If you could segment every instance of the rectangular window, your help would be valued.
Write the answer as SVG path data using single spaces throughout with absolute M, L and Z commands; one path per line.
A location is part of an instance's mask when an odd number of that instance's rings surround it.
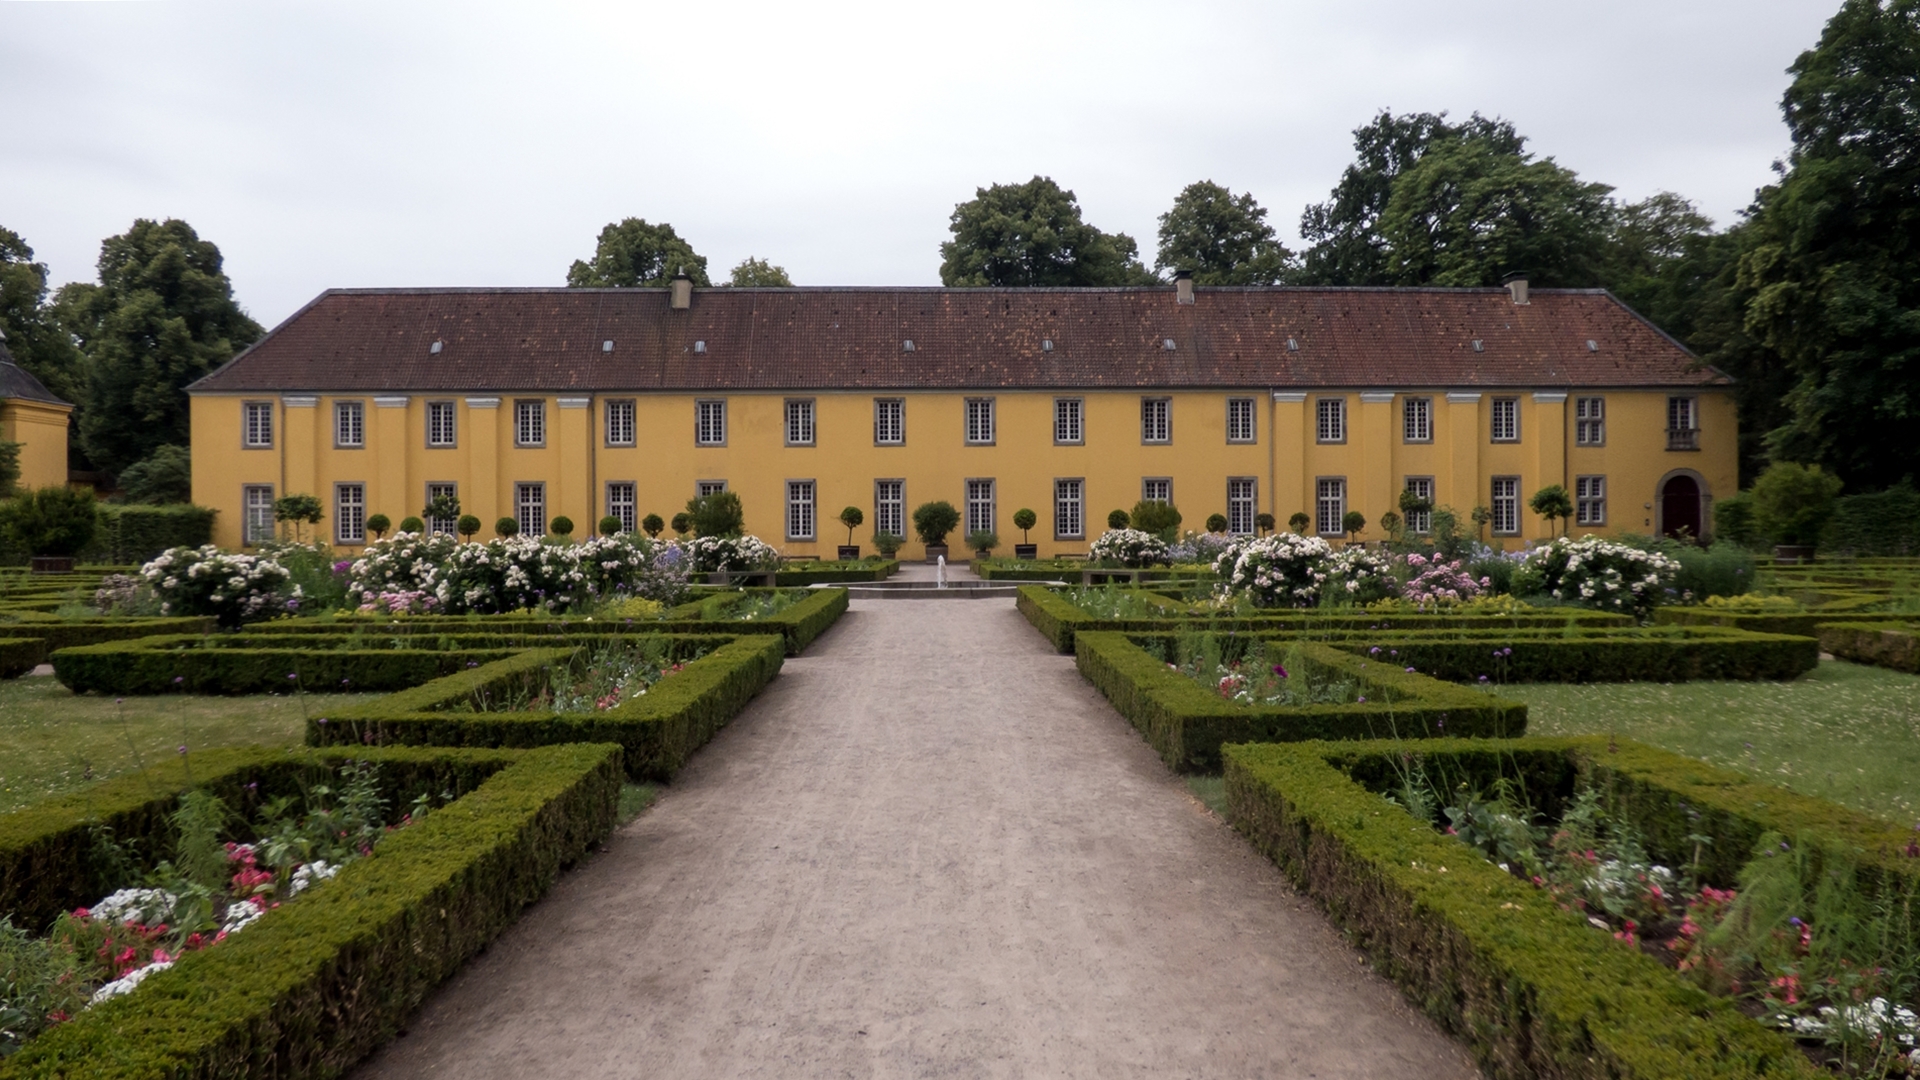
M 521 536 L 537 538 L 545 536 L 547 523 L 544 483 L 534 482 L 516 483 L 515 505 L 517 522 Z
M 341 401 L 335 403 L 335 448 L 363 448 L 365 435 L 364 428 L 364 404 L 359 401 Z
M 337 483 L 335 487 L 336 502 L 335 511 L 336 542 L 343 544 L 361 544 L 365 542 L 365 524 L 366 516 L 364 483 Z
M 634 446 L 636 442 L 636 403 L 634 399 L 615 399 L 605 402 L 606 442 L 608 446 Z
M 904 479 L 881 479 L 875 481 L 875 533 L 905 538 Z
M 787 487 L 786 537 L 790 541 L 810 541 L 815 539 L 815 482 L 811 480 L 788 480 Z
M 1084 538 L 1084 520 L 1083 479 L 1056 479 L 1055 484 L 1055 526 L 1054 531 L 1056 540 L 1076 540 Z
M 1141 403 L 1142 432 L 1141 436 L 1143 443 L 1168 443 L 1171 439 L 1171 401 L 1167 398 L 1143 398 Z
M 727 490 L 727 482 L 723 480 L 698 480 L 696 484 L 696 497 L 703 497 L 721 493 Z
M 1408 397 L 1403 400 L 1403 440 L 1408 443 L 1426 443 L 1432 441 L 1432 399 L 1428 397 Z
M 1344 477 L 1317 478 L 1316 485 L 1316 531 L 1322 535 L 1337 535 L 1344 532 L 1344 519 L 1346 510 Z
M 274 539 L 275 523 L 273 514 L 274 490 L 271 485 L 248 485 L 243 488 L 244 543 L 250 545 L 268 542 Z
M 722 399 L 705 399 L 696 401 L 696 446 L 724 446 L 727 440 L 726 421 L 726 401 Z
M 979 445 L 992 444 L 995 440 L 994 398 L 966 398 L 965 403 L 965 443 Z
M 607 483 L 607 516 L 618 519 L 620 532 L 634 533 L 638 527 L 636 491 L 636 483 L 628 481 L 616 481 Z
M 1148 502 L 1155 502 L 1171 505 L 1173 500 L 1171 494 L 1171 478 L 1143 478 L 1141 500 Z
M 1668 401 L 1668 450 L 1696 450 L 1698 446 L 1698 433 L 1696 399 L 1692 397 L 1670 397 Z
M 1582 397 L 1575 400 L 1576 446 L 1600 446 L 1605 444 L 1605 399 L 1601 397 Z
M 1493 477 L 1491 487 L 1492 530 L 1495 534 L 1516 535 L 1520 530 L 1520 477 Z
M 1431 531 L 1432 524 L 1431 507 L 1433 502 L 1434 482 L 1432 477 L 1406 477 L 1405 482 L 1405 489 L 1417 498 L 1425 501 L 1428 509 L 1407 511 L 1404 521 L 1407 531 L 1418 534 L 1425 534 Z
M 1491 439 L 1495 442 L 1519 442 L 1519 402 L 1517 398 L 1504 397 L 1491 399 Z
M 1228 532 L 1232 535 L 1251 535 L 1255 532 L 1257 507 L 1257 481 L 1252 478 L 1229 478 L 1228 483 L 1227 501 Z
M 431 401 L 426 403 L 427 437 L 427 445 L 431 448 L 450 448 L 456 446 L 455 403 L 451 401 Z
M 1083 418 L 1084 401 L 1080 398 L 1056 398 L 1054 402 L 1055 408 L 1055 417 L 1054 442 L 1059 445 L 1076 445 L 1084 443 Z
M 876 445 L 896 446 L 904 444 L 904 398 L 875 398 L 874 403 L 874 440 Z
M 1255 399 L 1243 397 L 1232 397 L 1227 399 L 1227 443 L 1255 443 L 1257 439 L 1257 430 L 1255 406 Z
M 1606 523 L 1605 476 L 1578 476 L 1575 485 L 1575 520 L 1579 526 L 1600 526 Z
M 1345 426 L 1345 399 L 1341 397 L 1324 397 L 1316 400 L 1316 441 L 1322 443 L 1340 443 L 1346 441 Z
M 429 506 L 437 499 L 444 497 L 451 499 L 457 499 L 457 484 L 449 482 L 433 482 L 426 485 L 427 502 Z M 456 535 L 458 522 L 456 517 L 429 517 L 425 522 L 429 534 L 437 534 Z
M 243 407 L 243 445 L 247 448 L 271 448 L 273 444 L 273 404 L 269 402 L 244 402 Z
M 516 447 L 540 447 L 545 445 L 545 400 L 519 400 L 515 402 L 516 433 Z
M 966 530 L 968 534 L 984 531 L 994 531 L 995 513 L 995 481 L 991 479 L 971 479 L 966 482 Z
M 815 441 L 815 403 L 813 399 L 788 399 L 785 403 L 785 422 L 786 446 L 812 446 Z

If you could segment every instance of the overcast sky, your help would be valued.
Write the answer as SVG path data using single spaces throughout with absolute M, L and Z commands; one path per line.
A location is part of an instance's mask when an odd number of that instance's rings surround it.
M 58 282 L 92 278 L 100 240 L 142 217 L 182 217 L 221 248 L 241 303 L 270 327 L 328 286 L 557 285 L 607 222 L 631 215 L 670 223 L 705 256 L 716 279 L 749 253 L 787 267 L 797 284 L 935 284 L 950 211 L 979 186 L 1045 174 L 1077 193 L 1088 222 L 1133 235 L 1151 263 L 1157 218 L 1186 183 L 1205 178 L 1255 195 L 1292 246 L 1303 206 L 1324 197 L 1352 156 L 1351 131 L 1381 109 L 1493 113 L 1512 120 L 1536 150 L 1633 199 L 1664 189 L 1684 194 L 1724 225 L 1746 204 L 1788 145 L 1778 106 L 1790 62 L 1813 43 L 1838 0 L 1128 4 L 525 4 L 329 3 L 321 4 L 0 4 L 0 223 L 24 235 Z

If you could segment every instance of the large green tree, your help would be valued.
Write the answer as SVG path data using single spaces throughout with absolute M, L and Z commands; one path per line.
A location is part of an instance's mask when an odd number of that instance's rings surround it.
M 1211 180 L 1191 184 L 1177 196 L 1170 210 L 1159 218 L 1156 269 L 1166 276 L 1183 269 L 1191 272 L 1196 283 L 1204 285 L 1268 285 L 1283 282 L 1291 269 L 1292 255 L 1276 238 L 1275 230 L 1266 221 L 1267 212 L 1249 193 L 1238 195 Z
M 664 287 L 682 270 L 700 287 L 709 286 L 707 260 L 695 252 L 689 243 L 680 237 L 669 223 L 652 224 L 641 218 L 628 218 L 601 229 L 591 261 L 576 260 L 568 271 L 567 284 L 572 287 Z
M 34 251 L 18 234 L 0 226 L 0 330 L 5 333 L 6 347 L 16 362 L 59 397 L 78 405 L 83 389 L 81 356 L 69 334 L 61 327 L 48 298 L 48 267 L 34 260 Z
M 89 458 L 98 466 L 116 473 L 146 458 L 162 445 L 186 446 L 190 434 L 188 400 L 183 387 L 216 368 L 262 335 L 262 330 L 235 302 L 218 248 L 182 220 L 153 221 L 140 218 L 127 233 L 104 240 L 98 262 L 99 282 L 65 285 L 56 295 L 55 306 L 62 324 L 79 341 L 87 369 L 80 424 L 81 442 Z
M 785 268 L 771 263 L 767 260 L 749 256 L 731 270 L 728 285 L 738 287 L 790 287 L 794 284 Z
M 1075 195 L 1046 177 L 1036 176 L 1028 182 L 977 189 L 974 200 L 956 205 L 949 224 L 954 239 L 941 244 L 941 281 L 946 286 L 1110 286 L 1152 283 L 1153 277 L 1138 260 L 1138 244 L 1124 233 L 1106 233 L 1084 222 Z
M 1793 146 L 1778 184 L 1760 192 L 1739 270 L 1739 286 L 1752 295 L 1745 308 L 1745 328 L 1758 342 L 1779 355 L 1791 374 L 1787 420 L 1768 435 L 1769 452 L 1777 459 L 1822 464 L 1855 491 L 1885 486 L 1915 473 L 1920 462 L 1912 427 L 1920 415 L 1920 0 L 1847 0 L 1826 26 L 1817 45 L 1794 61 L 1783 107 Z

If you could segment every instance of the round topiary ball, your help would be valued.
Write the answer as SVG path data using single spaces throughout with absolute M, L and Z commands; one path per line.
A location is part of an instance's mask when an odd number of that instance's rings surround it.
M 1215 512 L 1206 519 L 1206 527 L 1209 533 L 1226 533 L 1228 526 L 1228 519 L 1223 515 Z
M 386 515 L 377 513 L 368 517 L 365 522 L 366 530 L 374 533 L 377 538 L 383 536 L 391 527 L 391 521 Z
M 425 524 L 419 516 L 408 516 L 402 520 L 399 531 L 413 533 L 425 533 Z
M 476 516 L 468 514 L 460 517 L 456 526 L 458 532 L 464 536 L 470 537 L 480 531 L 482 524 L 481 520 Z
M 502 537 L 511 537 L 517 535 L 519 531 L 518 521 L 512 517 L 500 517 L 495 524 L 495 532 Z
M 1108 514 L 1107 523 L 1109 529 L 1118 530 L 1128 528 L 1130 523 L 1130 515 L 1124 510 L 1116 509 Z
M 611 514 L 602 518 L 598 524 L 599 533 L 604 536 L 612 536 L 618 534 L 621 530 L 621 524 L 619 519 Z
M 561 515 L 553 517 L 549 524 L 549 530 L 553 535 L 564 537 L 570 536 L 574 529 L 574 524 L 569 517 Z
M 642 530 L 651 538 L 657 538 L 666 526 L 666 522 L 657 513 L 648 513 L 641 523 Z

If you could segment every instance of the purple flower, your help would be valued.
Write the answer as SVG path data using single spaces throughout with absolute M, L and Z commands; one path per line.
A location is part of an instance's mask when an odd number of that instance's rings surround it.
M 1405 668 L 1405 673 L 1415 673 L 1415 667 L 1409 666 Z
M 178 675 L 174 677 L 173 681 L 176 685 L 184 683 L 184 676 L 178 676 Z
M 1367 699 L 1364 695 L 1359 695 L 1357 701 L 1359 703 L 1366 703 Z
M 1290 677 L 1283 665 L 1275 664 L 1272 669 L 1274 674 L 1279 678 L 1284 679 Z
M 188 754 L 188 745 L 182 744 L 177 748 L 177 752 L 182 755 Z
M 289 681 L 297 681 L 298 678 L 297 673 L 289 673 L 287 677 Z
M 1799 917 L 1790 917 L 1789 921 L 1791 925 L 1798 927 L 1805 925 Z
M 329 722 L 326 718 L 322 717 L 317 719 L 317 724 L 324 726 Z
M 1486 683 L 1490 681 L 1487 675 L 1481 674 L 1478 680 L 1481 683 Z
M 1438 718 L 1436 722 L 1438 730 L 1444 731 L 1445 723 L 1445 716 Z
M 1378 655 L 1381 651 L 1380 647 L 1375 646 L 1369 649 L 1369 655 Z

